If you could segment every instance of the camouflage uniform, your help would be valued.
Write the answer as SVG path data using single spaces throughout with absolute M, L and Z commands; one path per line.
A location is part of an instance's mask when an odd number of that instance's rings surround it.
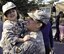
M 41 48 L 40 45 L 41 47 L 40 43 L 39 43 L 35 41 L 34 42 L 35 38 L 34 40 L 27 41 L 23 43 L 15 41 L 19 38 L 19 35 L 22 30 L 20 26 L 15 22 L 7 20 L 6 20 L 3 25 L 3 29 L 1 42 L 3 50 L 3 54 L 45 54 L 44 51 L 44 48 L 41 49 L 43 50 L 42 52 L 40 48 Z M 42 44 L 42 46 L 43 46 L 43 45 Z
M 12 21 L 6 20 L 3 25 L 2 40 L 1 39 L 3 50 L 4 54 L 6 53 L 4 52 L 10 52 L 12 49 L 14 45 L 15 47 L 15 45 L 17 41 L 16 41 L 18 38 L 21 31 L 20 25 L 19 27 L 17 23 Z
M 39 32 L 30 32 L 30 37 L 34 38 L 33 39 L 32 41 L 35 41 L 34 44 L 36 44 L 37 48 L 36 46 L 36 52 L 35 50 L 34 54 L 45 54 L 45 48 L 44 44 L 43 35 L 41 31 L 37 31 Z M 35 43 L 35 42 L 36 42 L 37 43 Z

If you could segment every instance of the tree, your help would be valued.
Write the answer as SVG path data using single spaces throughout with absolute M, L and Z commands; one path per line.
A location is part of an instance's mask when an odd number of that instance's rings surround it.
M 30 1 L 32 2 L 28 3 L 28 0 L 0 0 L 0 2 L 1 6 L 5 4 L 6 2 L 11 1 L 16 4 L 16 5 L 18 9 L 21 14 L 23 13 L 23 15 L 26 15 L 28 10 L 33 6 L 36 6 L 38 4 L 35 4 L 35 1 Z M 0 6 L 0 11 L 2 9 Z
M 27 1 L 29 0 L 0 0 L 1 3 L 0 4 L 3 5 L 7 2 L 10 1 L 11 1 L 16 4 L 17 8 L 18 8 L 19 12 L 25 14 L 25 13 L 27 10 Z

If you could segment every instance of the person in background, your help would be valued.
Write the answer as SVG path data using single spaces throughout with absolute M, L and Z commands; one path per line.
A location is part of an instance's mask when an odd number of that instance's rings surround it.
M 52 29 L 50 21 L 49 23 L 48 21 L 47 26 L 46 24 L 44 28 L 42 28 L 41 32 L 42 30 L 44 40 L 46 52 L 46 54 L 49 54 L 50 52 L 53 48 L 53 42 Z
M 62 13 L 61 17 L 60 15 L 59 24 L 59 29 L 60 35 L 59 33 L 60 38 L 59 38 L 61 42 L 64 42 L 64 13 Z
M 57 41 L 60 41 L 60 36 L 59 25 L 59 21 L 60 17 L 64 16 L 63 15 L 63 12 L 61 10 L 56 18 L 56 31 L 55 38 L 53 38 Z
M 46 24 L 44 21 L 43 24 L 44 22 L 44 27 L 42 27 L 41 32 L 42 30 L 44 40 L 45 46 L 46 54 L 48 54 L 52 51 L 50 50 L 53 50 L 54 46 L 53 45 L 53 37 L 52 32 L 52 28 L 50 20 L 50 17 L 46 17 L 43 21 L 47 20 Z M 42 12 L 42 14 L 43 14 L 43 13 Z M 47 14 L 47 16 L 48 16 L 48 15 Z

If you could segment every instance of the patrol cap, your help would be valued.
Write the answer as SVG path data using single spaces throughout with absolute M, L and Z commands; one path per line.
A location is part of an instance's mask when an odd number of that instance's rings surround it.
M 49 17 L 46 13 L 47 12 L 45 12 L 41 10 L 37 10 L 33 13 L 34 12 L 29 12 L 28 15 L 34 20 L 39 20 L 44 23 L 47 24 L 50 18 Z
M 6 4 L 2 6 L 2 10 L 5 15 L 6 11 L 10 10 L 11 9 L 16 7 L 16 5 L 15 4 L 11 2 L 7 2 Z

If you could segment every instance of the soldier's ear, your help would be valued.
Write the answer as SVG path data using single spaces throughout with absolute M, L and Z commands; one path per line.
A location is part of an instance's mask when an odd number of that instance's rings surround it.
M 41 22 L 38 27 L 41 27 L 43 24 Z
M 40 23 L 40 27 L 44 24 Z

